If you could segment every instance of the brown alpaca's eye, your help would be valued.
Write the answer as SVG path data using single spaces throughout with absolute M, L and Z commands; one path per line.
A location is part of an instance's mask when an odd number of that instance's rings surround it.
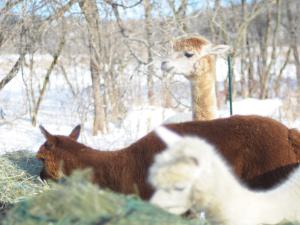
M 190 58 L 194 56 L 194 54 L 189 52 L 185 52 L 184 55 L 185 57 Z
M 44 146 L 45 148 L 50 149 L 53 147 L 53 144 L 51 144 L 47 142 L 44 144 Z

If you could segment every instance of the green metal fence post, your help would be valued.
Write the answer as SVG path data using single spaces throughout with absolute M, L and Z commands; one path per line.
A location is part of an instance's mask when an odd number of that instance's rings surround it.
M 230 115 L 234 114 L 233 113 L 232 100 L 232 61 L 231 63 L 232 59 L 232 55 L 230 54 L 229 53 L 227 58 L 228 66 L 228 80 L 229 84 L 228 87 L 229 101 L 230 111 Z

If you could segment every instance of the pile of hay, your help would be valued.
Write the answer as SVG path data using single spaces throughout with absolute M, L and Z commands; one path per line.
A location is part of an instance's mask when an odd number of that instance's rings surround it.
M 29 199 L 19 203 L 9 211 L 7 216 L 3 224 L 8 225 L 16 224 L 29 225 L 53 224 L 54 225 L 62 224 L 67 225 L 87 225 L 91 224 L 112 225 L 171 225 L 199 225 L 199 220 L 186 220 L 180 217 L 168 213 L 148 203 L 142 201 L 134 196 L 127 196 L 100 189 L 85 179 L 82 173 L 75 173 L 72 177 L 68 178 L 61 184 L 55 184 L 51 185 L 51 189 Z
M 16 151 L 18 152 L 7 153 L 3 155 L 0 155 L 0 208 L 13 204 L 19 201 L 25 197 L 31 196 L 41 192 L 48 188 L 39 178 L 39 174 L 43 165 L 36 159 L 34 153 L 27 151 Z

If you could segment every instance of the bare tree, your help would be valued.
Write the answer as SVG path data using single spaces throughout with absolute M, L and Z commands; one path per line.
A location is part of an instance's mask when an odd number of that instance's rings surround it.
M 94 103 L 94 117 L 93 134 L 95 135 L 99 132 L 105 132 L 106 130 L 105 116 L 104 105 L 104 101 L 103 94 L 101 94 L 100 84 L 101 78 L 101 55 L 100 57 L 101 51 L 101 42 L 100 25 L 100 21 L 97 4 L 95 0 L 81 0 L 79 3 L 81 9 L 86 19 L 89 33 L 89 40 L 90 62 L 90 68 L 92 80 L 93 95 Z
M 50 65 L 44 78 L 42 86 L 40 90 L 39 91 L 39 96 L 37 100 L 38 101 L 34 101 L 35 104 L 34 105 L 32 115 L 32 125 L 35 126 L 36 126 L 38 113 L 44 96 L 46 92 L 46 89 L 48 85 L 50 77 L 51 74 L 58 61 L 59 56 L 60 56 L 62 51 L 65 44 L 65 33 L 64 26 L 62 26 L 61 37 L 56 51 L 54 52 L 52 61 Z
M 299 15 L 299 11 L 300 6 L 299 2 L 287 0 L 285 2 L 286 6 L 286 10 L 287 22 L 286 27 L 289 34 L 289 41 L 290 45 L 294 58 L 294 64 L 296 68 L 297 80 L 297 102 L 299 106 L 300 104 L 300 58 L 299 54 L 298 47 L 299 26 L 300 19 Z M 295 6 L 295 10 L 293 13 L 292 8 L 292 4 L 290 3 L 294 3 L 293 6 Z
M 145 14 L 145 32 L 147 44 L 148 44 L 147 49 L 147 65 L 148 63 L 147 70 L 147 89 L 148 87 L 147 93 L 148 97 L 148 101 L 150 105 L 153 105 L 155 100 L 154 97 L 154 87 L 153 76 L 155 72 L 154 70 L 153 61 L 153 56 L 152 52 L 153 46 L 153 39 L 152 35 L 153 31 L 152 26 L 153 28 L 152 21 L 153 21 L 152 14 L 152 4 L 151 0 L 144 0 L 143 2 Z
M 57 75 L 65 84 L 67 92 L 74 101 L 74 105 L 83 123 L 92 118 L 94 134 L 108 131 L 108 121 L 118 126 L 132 106 L 148 104 L 174 108 L 179 111 L 191 108 L 186 103 L 191 96 L 191 92 L 183 92 L 188 84 L 166 73 L 161 76 L 156 64 L 170 52 L 170 40 L 183 34 L 198 33 L 217 43 L 225 43 L 233 47 L 233 64 L 241 79 L 234 82 L 234 95 L 240 97 L 255 97 L 266 98 L 276 96 L 283 97 L 288 88 L 291 95 L 297 92 L 300 97 L 299 87 L 300 83 L 299 28 L 300 21 L 298 13 L 300 5 L 296 0 L 215 0 L 211 1 L 167 0 L 158 1 L 154 0 L 70 0 L 60 1 L 52 0 L 40 1 L 4 0 L 0 7 L 0 53 L 17 55 L 8 65 L 1 62 L 0 92 L 10 91 L 7 85 L 21 73 L 27 96 L 24 100 L 24 109 L 32 118 L 33 125 L 41 114 L 47 91 L 52 91 L 49 81 L 54 71 L 58 71 Z M 65 38 L 63 46 L 60 51 L 61 36 L 56 34 L 61 33 L 60 26 L 62 16 L 66 23 Z M 37 63 L 37 57 L 49 52 L 49 47 L 52 48 L 50 61 L 44 60 L 44 66 Z M 285 78 L 291 65 L 296 69 L 297 82 L 290 82 L 291 77 Z M 220 91 L 219 96 L 225 96 L 227 91 L 226 81 L 218 81 L 217 86 Z M 82 85 L 81 81 L 87 79 L 81 75 L 86 70 L 90 73 L 92 84 Z M 42 66 L 45 71 L 44 73 L 37 72 Z M 223 97 L 220 106 L 227 100 Z M 222 72 L 227 75 L 227 69 Z M 80 7 L 71 7 L 78 4 Z
M 18 59 L 12 68 L 9 72 L 0 82 L 0 92 L 5 86 L 5 85 L 9 83 L 17 74 L 24 60 L 25 54 L 23 53 L 21 53 Z
M 169 6 L 172 12 L 179 30 L 180 32 L 185 33 L 188 31 L 187 25 L 186 24 L 184 20 L 186 18 L 187 14 L 187 12 L 188 0 L 182 0 L 179 2 L 180 4 L 178 8 L 176 10 L 176 5 L 178 2 L 179 1 L 171 0 L 167 0 Z
M 259 97 L 262 98 L 266 98 L 269 96 L 269 92 L 268 94 L 270 79 L 272 66 L 274 66 L 276 54 L 276 51 L 278 47 L 277 44 L 278 35 L 279 31 L 279 27 L 281 20 L 281 11 L 280 13 L 281 5 L 281 0 L 276 0 L 276 9 L 275 13 L 276 13 L 274 28 L 272 28 L 271 8 L 268 9 L 267 15 L 267 19 L 265 29 L 266 29 L 260 43 L 260 47 L 262 59 L 259 70 L 260 80 L 260 92 Z M 271 44 L 271 55 L 269 58 L 269 47 Z M 270 58 L 270 60 L 267 59 Z
M 278 19 L 275 24 L 273 30 L 272 30 L 273 18 L 271 13 L 273 9 L 274 0 L 258 1 L 254 1 L 248 4 L 246 0 L 241 0 L 239 4 L 234 1 L 230 1 L 231 7 L 227 7 L 221 10 L 219 1 L 214 2 L 220 8 L 212 12 L 211 28 L 213 36 L 217 36 L 228 44 L 232 46 L 234 61 L 233 67 L 236 65 L 236 61 L 240 61 L 240 72 L 241 78 L 240 85 L 234 84 L 233 97 L 240 94 L 244 97 L 246 97 L 253 94 L 255 85 L 254 76 L 254 60 L 259 56 L 262 62 L 259 62 L 260 76 L 260 83 L 261 97 L 268 95 L 263 85 L 269 81 L 271 69 L 274 64 L 273 60 L 267 64 L 269 55 L 261 52 L 259 55 L 256 54 L 256 47 L 258 42 L 261 50 L 264 52 L 264 47 L 266 47 L 271 43 L 276 46 L 276 40 L 278 33 L 278 25 L 280 21 L 280 14 L 278 13 Z M 258 24 L 265 20 L 265 12 L 269 12 L 269 21 L 272 21 L 272 23 L 267 21 L 264 27 Z M 261 36 L 257 39 L 255 37 L 256 33 Z M 267 63 L 262 67 L 263 61 Z M 236 80 L 234 76 L 232 80 Z M 275 46 L 274 53 L 276 50 Z M 272 31 L 272 36 L 270 33 Z
M 276 97 L 281 96 L 280 94 L 281 88 L 282 90 L 282 86 L 281 84 L 283 79 L 282 76 L 283 78 L 283 73 L 285 69 L 289 62 L 291 53 L 291 48 L 290 46 L 286 53 L 284 62 L 283 63 L 281 67 L 278 72 L 274 81 L 274 93 Z
M 21 3 L 23 4 L 22 9 L 23 18 L 19 19 L 15 22 L 17 25 L 15 30 L 8 35 L 6 33 L 8 29 L 3 30 L 1 25 L 0 30 L 0 47 L 2 46 L 3 42 L 7 41 L 18 32 L 19 41 L 18 45 L 19 57 L 18 59 L 10 71 L 0 82 L 0 91 L 7 84 L 17 75 L 19 70 L 23 64 L 25 55 L 32 49 L 34 45 L 38 40 L 33 40 L 42 34 L 44 30 L 52 21 L 57 20 L 62 17 L 64 13 L 70 9 L 71 7 L 77 0 L 70 0 L 64 5 L 57 9 L 53 14 L 49 16 L 43 21 L 39 21 L 36 16 L 34 11 L 27 15 L 25 11 L 27 2 L 24 2 L 20 0 L 15 0 L 13 1 L 7 1 L 3 8 L 0 11 L 0 15 L 4 17 L 8 15 L 10 10 L 17 5 Z M 30 35 L 35 32 L 35 37 L 31 39 Z M 6 35 L 4 38 L 4 32 Z

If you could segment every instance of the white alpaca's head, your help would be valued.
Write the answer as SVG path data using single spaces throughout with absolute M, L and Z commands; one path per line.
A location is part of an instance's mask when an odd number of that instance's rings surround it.
M 229 51 L 229 46 L 225 45 L 215 45 L 211 43 L 206 39 L 200 36 L 192 36 L 188 37 L 182 37 L 175 39 L 172 43 L 173 49 L 173 53 L 171 57 L 161 63 L 161 67 L 162 71 L 168 72 L 170 73 L 183 75 L 188 79 L 195 75 L 199 69 L 199 67 L 202 71 L 201 64 L 205 63 L 202 59 L 208 56 L 214 55 L 223 54 Z M 204 65 L 205 68 L 210 65 Z M 211 63 L 209 60 L 206 63 Z
M 193 189 L 196 179 L 197 181 L 197 192 L 202 191 L 207 192 L 215 182 L 206 179 L 212 177 L 213 167 L 214 164 L 211 155 L 213 153 L 213 147 L 205 141 L 198 138 L 188 137 L 181 137 L 165 128 L 161 127 L 156 130 L 156 133 L 165 141 L 168 146 L 168 148 L 160 154 L 155 157 L 154 163 L 150 169 L 149 175 L 149 180 L 156 190 L 151 199 L 151 203 L 167 210 L 172 213 L 181 214 L 192 208 Z

